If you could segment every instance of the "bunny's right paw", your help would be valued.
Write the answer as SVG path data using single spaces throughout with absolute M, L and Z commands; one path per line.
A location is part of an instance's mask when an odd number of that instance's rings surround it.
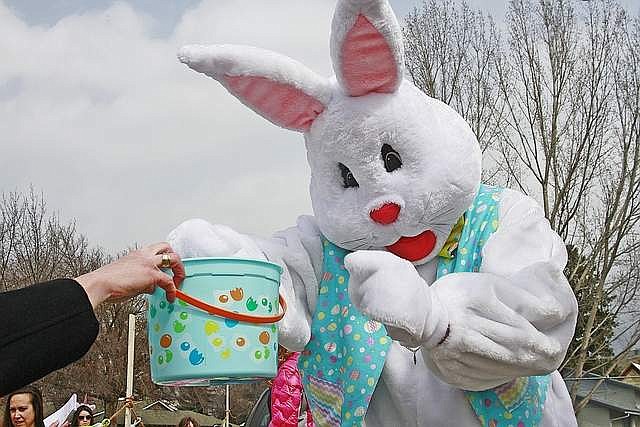
M 213 224 L 201 219 L 191 219 L 182 223 L 171 232 L 167 239 L 172 248 L 183 258 L 206 257 L 238 257 L 258 259 L 265 259 L 263 254 L 252 239 L 235 231 L 227 226 L 217 224 Z

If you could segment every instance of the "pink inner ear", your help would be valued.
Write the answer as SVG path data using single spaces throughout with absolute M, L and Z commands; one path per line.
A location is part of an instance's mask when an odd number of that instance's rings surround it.
M 354 26 L 350 29 L 345 38 L 342 49 L 342 73 L 347 90 L 351 96 L 361 96 L 371 92 L 389 93 L 394 91 L 397 85 L 398 74 L 397 66 L 390 46 L 382 35 L 363 15 L 359 15 Z
M 228 76 L 225 79 L 231 91 L 248 105 L 269 120 L 282 127 L 300 131 L 308 131 L 314 120 L 324 109 L 324 105 L 317 100 L 291 85 L 275 82 L 265 77 L 245 76 Z

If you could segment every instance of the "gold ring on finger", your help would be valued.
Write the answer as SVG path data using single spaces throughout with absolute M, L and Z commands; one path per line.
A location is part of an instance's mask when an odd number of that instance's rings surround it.
M 160 265 L 161 268 L 169 268 L 171 265 L 171 260 L 170 255 L 165 253 L 166 254 L 162 254 L 162 257 Z

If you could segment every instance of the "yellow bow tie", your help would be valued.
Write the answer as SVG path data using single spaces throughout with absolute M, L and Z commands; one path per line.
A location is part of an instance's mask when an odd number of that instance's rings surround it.
M 456 224 L 453 228 L 444 245 L 437 255 L 443 258 L 450 259 L 454 258 L 456 249 L 457 249 L 461 235 L 465 222 L 465 217 L 464 215 L 459 218 Z

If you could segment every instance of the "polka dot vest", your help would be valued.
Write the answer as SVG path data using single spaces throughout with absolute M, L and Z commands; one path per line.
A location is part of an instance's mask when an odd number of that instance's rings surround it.
M 387 335 L 385 327 L 380 323 L 369 319 L 360 313 L 350 301 L 347 288 L 350 275 L 344 266 L 344 258 L 349 252 L 323 239 L 323 273 L 319 288 L 319 293 L 311 327 L 311 339 L 300 356 L 298 364 L 302 377 L 304 389 L 310 406 L 315 424 L 319 426 L 361 426 L 377 383 L 382 371 L 391 340 Z

